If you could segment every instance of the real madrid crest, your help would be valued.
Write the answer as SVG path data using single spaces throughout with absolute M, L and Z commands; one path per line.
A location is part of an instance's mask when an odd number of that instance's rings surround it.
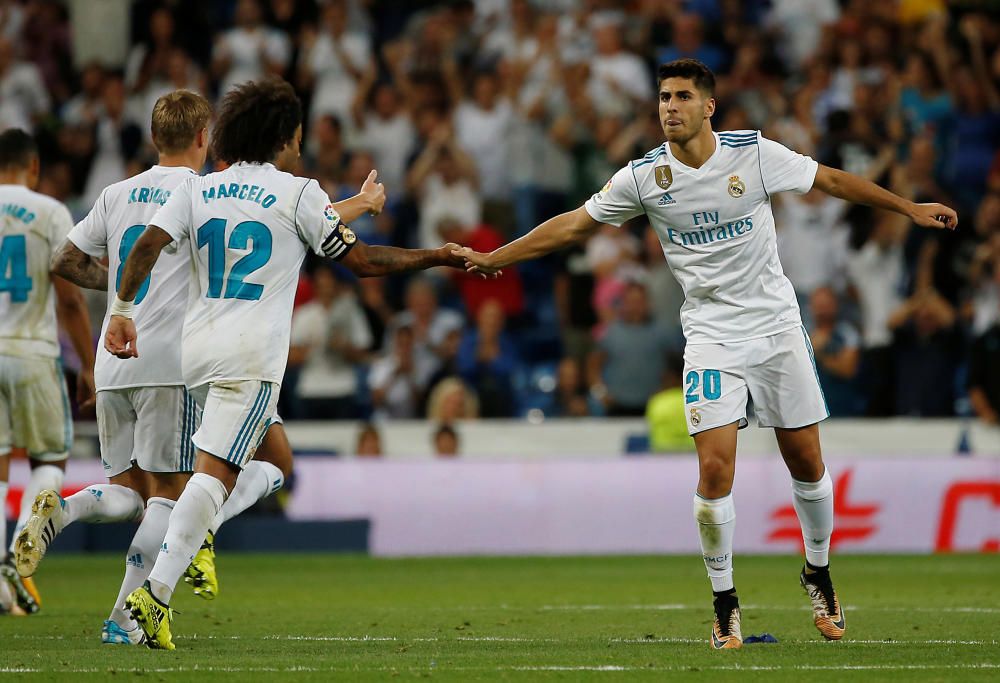
M 350 245 L 356 242 L 357 238 L 355 233 L 350 228 L 343 224 L 339 225 L 339 231 L 342 239 L 345 244 Z
M 695 406 L 690 409 L 690 421 L 692 426 L 697 427 L 701 421 L 701 417 L 699 411 Z
M 672 171 L 669 165 L 661 165 L 654 168 L 654 175 L 656 183 L 661 189 L 666 190 L 672 185 Z
M 746 185 L 740 178 L 738 175 L 731 175 L 729 179 L 728 191 L 731 196 L 735 198 L 740 198 L 746 193 Z

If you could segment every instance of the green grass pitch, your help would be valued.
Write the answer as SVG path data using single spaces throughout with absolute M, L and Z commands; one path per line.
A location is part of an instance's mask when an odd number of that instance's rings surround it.
M 744 609 L 743 634 L 771 632 L 781 643 L 745 646 L 740 652 L 711 652 L 707 640 L 711 620 L 710 591 L 699 557 L 461 558 L 391 560 L 339 555 L 229 555 L 219 556 L 221 594 L 215 602 L 200 601 L 182 582 L 174 602 L 175 653 L 99 644 L 99 629 L 119 586 L 123 561 L 111 556 L 54 556 L 44 561 L 37 577 L 45 608 L 36 617 L 0 617 L 0 679 L 11 680 L 18 671 L 25 680 L 238 680 L 246 683 L 264 680 L 610 680 L 832 680 L 1000 680 L 1000 556 L 845 556 L 834 559 L 834 579 L 847 610 L 848 637 L 840 643 L 825 643 L 813 627 L 806 597 L 796 582 L 801 560 L 791 557 L 736 557 L 736 577 Z

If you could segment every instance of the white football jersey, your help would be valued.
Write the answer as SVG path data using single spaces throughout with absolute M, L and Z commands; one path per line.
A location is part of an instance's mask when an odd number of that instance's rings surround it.
M 191 388 L 221 380 L 261 380 L 280 384 L 287 360 L 292 310 L 300 267 L 308 247 L 327 258 L 342 259 L 354 245 L 355 235 L 342 223 L 327 195 L 315 180 L 297 177 L 276 169 L 272 164 L 255 164 L 240 162 L 223 171 L 190 179 L 178 188 L 150 222 L 165 231 L 191 253 L 194 273 L 184 325 L 182 350 L 184 382 Z M 141 353 L 143 341 L 140 335 L 137 342 Z
M 161 255 L 135 299 L 134 321 L 141 344 L 139 357 L 123 362 L 105 350 L 102 343 L 98 344 L 95 362 L 95 383 L 98 391 L 133 387 L 183 385 L 180 342 L 190 279 L 190 255 L 187 249 Z M 90 212 L 69 234 L 69 239 L 82 251 L 96 258 L 108 257 L 108 310 L 119 287 L 125 259 L 151 219 L 179 185 L 197 174 L 191 168 L 156 166 L 131 178 L 108 186 L 101 194 Z M 99 339 L 104 340 L 110 316 L 106 313 Z
M 50 277 L 50 262 L 53 254 L 60 246 L 73 225 L 69 211 L 61 202 L 20 185 L 0 185 L 0 354 L 23 357 L 59 358 L 60 354 L 57 332 L 54 293 Z
M 769 336 L 801 325 L 801 318 L 794 291 L 780 265 L 769 195 L 784 191 L 807 192 L 814 183 L 818 163 L 762 136 L 757 130 L 715 133 L 716 151 L 699 169 L 688 167 L 673 157 L 667 142 L 619 170 L 602 190 L 585 202 L 586 211 L 596 220 L 618 226 L 644 212 L 658 236 L 669 266 L 684 292 L 686 298 L 679 315 L 688 344 L 731 342 Z

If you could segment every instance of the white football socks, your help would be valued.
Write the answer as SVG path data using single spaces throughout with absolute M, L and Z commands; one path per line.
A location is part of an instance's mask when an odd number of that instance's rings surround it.
M 214 535 L 223 523 L 238 515 L 258 501 L 276 492 L 283 486 L 284 478 L 280 469 L 268 462 L 252 460 L 243 470 L 240 474 L 233 490 L 215 518 L 209 530 Z
M 53 465 L 41 465 L 34 468 L 25 489 L 20 508 L 19 516 L 15 527 L 11 544 L 8 548 L 8 552 L 13 553 L 13 541 L 28 520 L 34 500 L 41 491 L 50 489 L 59 492 L 62 486 L 64 475 L 63 470 Z
M 732 494 L 716 499 L 706 499 L 696 494 L 694 500 L 694 516 L 698 524 L 701 547 L 703 552 L 703 557 L 714 593 L 734 589 L 732 548 L 735 526 L 735 509 Z
M 169 524 L 164 540 L 149 579 L 153 595 L 165 605 L 169 602 L 176 584 L 193 559 L 201 545 L 211 524 L 226 500 L 227 492 L 222 481 L 205 473 L 198 472 L 192 476 L 178 500 L 170 517 Z
M 833 483 L 828 471 L 824 471 L 823 475 L 817 482 L 804 482 L 792 479 L 793 499 L 794 508 L 798 517 L 802 531 L 807 562 L 816 567 L 826 567 L 829 563 L 829 555 L 830 541 L 834 525 L 834 506 Z
M 128 610 L 124 609 L 124 600 L 131 592 L 140 587 L 149 575 L 166 534 L 171 513 L 175 505 L 175 501 L 159 497 L 154 497 L 149 499 L 144 516 L 132 540 L 126 557 L 124 578 L 114 608 L 109 617 L 125 630 L 133 630 L 136 626 Z
M 94 484 L 64 499 L 62 522 L 63 528 L 76 521 L 99 523 L 137 521 L 141 518 L 144 508 L 143 498 L 135 491 L 125 486 L 111 484 Z

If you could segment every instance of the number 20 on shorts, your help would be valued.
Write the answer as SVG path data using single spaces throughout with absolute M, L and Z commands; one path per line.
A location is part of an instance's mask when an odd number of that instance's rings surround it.
M 685 381 L 687 388 L 685 396 L 685 403 L 688 404 L 700 401 L 699 391 L 705 400 L 715 400 L 721 398 L 721 375 L 719 370 L 704 370 L 700 372 L 692 370 L 686 374 Z

